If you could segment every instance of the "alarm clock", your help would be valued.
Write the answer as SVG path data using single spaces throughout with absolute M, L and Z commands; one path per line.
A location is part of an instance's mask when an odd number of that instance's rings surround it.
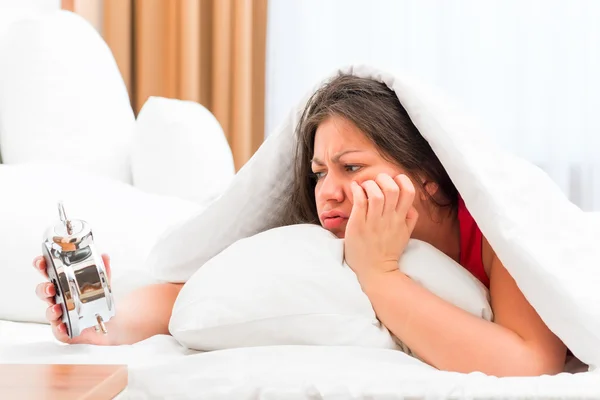
M 84 329 L 94 327 L 105 334 L 107 333 L 105 323 L 115 315 L 115 305 L 105 266 L 101 256 L 95 246 L 92 231 L 89 225 L 86 221 L 68 218 L 65 212 L 63 202 L 58 202 L 59 221 L 49 228 L 45 234 L 42 246 L 42 253 L 46 263 L 46 271 L 55 288 L 55 302 L 61 306 L 62 312 L 62 321 L 66 325 L 68 336 L 73 338 L 81 334 Z

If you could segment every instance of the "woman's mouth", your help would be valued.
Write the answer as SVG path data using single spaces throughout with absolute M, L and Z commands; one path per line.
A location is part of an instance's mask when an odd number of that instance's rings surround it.
M 330 230 L 339 229 L 347 220 L 347 218 L 339 217 L 341 216 L 337 216 L 335 217 L 324 218 L 323 221 L 323 225 L 326 229 Z

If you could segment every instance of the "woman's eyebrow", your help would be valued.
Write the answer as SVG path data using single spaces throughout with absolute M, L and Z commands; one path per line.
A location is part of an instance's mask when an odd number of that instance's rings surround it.
M 332 158 L 332 162 L 334 163 L 338 163 L 340 158 L 344 155 L 350 153 L 356 153 L 365 152 L 362 150 L 345 150 L 335 154 Z M 316 157 L 313 157 L 310 163 L 314 163 L 318 165 L 324 165 L 323 161 L 322 161 Z

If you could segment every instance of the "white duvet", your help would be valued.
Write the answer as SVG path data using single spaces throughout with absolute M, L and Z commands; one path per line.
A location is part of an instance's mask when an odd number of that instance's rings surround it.
M 495 399 L 526 398 L 535 399 L 561 398 L 580 399 L 600 399 L 600 384 L 598 375 L 590 372 L 575 374 L 564 373 L 553 377 L 546 376 L 533 378 L 494 378 L 479 373 L 465 374 L 440 372 L 399 351 L 372 348 L 319 346 L 269 346 L 244 348 L 201 353 L 184 349 L 172 337 L 163 335 L 154 337 L 133 345 L 120 346 L 64 345 L 54 340 L 48 325 L 0 321 L 0 363 L 51 363 L 128 364 L 129 381 L 127 387 L 117 399 L 169 399 L 306 400 L 325 399 L 330 400 L 365 399 L 385 400 L 418 399 Z

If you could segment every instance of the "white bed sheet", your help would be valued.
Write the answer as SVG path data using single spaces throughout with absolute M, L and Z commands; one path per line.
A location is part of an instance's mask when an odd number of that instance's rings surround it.
M 228 350 L 193 355 L 173 361 L 168 365 L 137 368 L 130 377 L 130 394 L 138 398 L 171 398 L 184 399 L 199 398 L 203 399 L 280 400 L 349 399 L 511 399 L 516 398 L 539 399 L 600 399 L 600 375 L 591 373 L 567 374 L 527 378 L 495 378 L 480 373 L 466 374 L 440 372 L 398 351 L 383 349 L 305 346 L 271 346 Z
M 193 354 L 198 352 L 183 348 L 173 337 L 166 335 L 158 335 L 133 345 L 112 346 L 68 345 L 58 342 L 52 335 L 49 325 L 33 323 L 25 323 L 6 321 L 0 321 L 0 363 L 61 363 L 126 364 L 130 366 L 142 365 L 146 366 L 182 357 L 187 354 Z
M 188 350 L 182 347 L 170 336 L 160 335 L 130 346 L 115 346 L 65 345 L 54 340 L 47 325 L 0 321 L 0 363 L 90 363 L 99 364 L 116 363 L 129 365 L 129 385 L 117 399 L 234 399 L 238 400 L 363 399 L 458 399 L 463 398 L 476 399 L 513 398 L 550 399 L 555 398 L 600 399 L 600 373 L 561 374 L 553 377 L 546 376 L 533 378 L 494 378 L 479 373 L 463 374 L 440 372 L 401 352 L 383 349 L 311 346 L 273 346 L 235 349 L 203 353 Z
M 167 335 L 158 335 L 133 345 L 113 346 L 67 345 L 54 339 L 49 326 L 45 324 L 0 321 L 0 363 L 33 364 L 127 364 L 129 373 L 138 366 L 148 367 L 171 361 L 198 352 L 185 349 L 172 337 Z M 126 389 L 115 398 L 119 400 L 130 398 Z

